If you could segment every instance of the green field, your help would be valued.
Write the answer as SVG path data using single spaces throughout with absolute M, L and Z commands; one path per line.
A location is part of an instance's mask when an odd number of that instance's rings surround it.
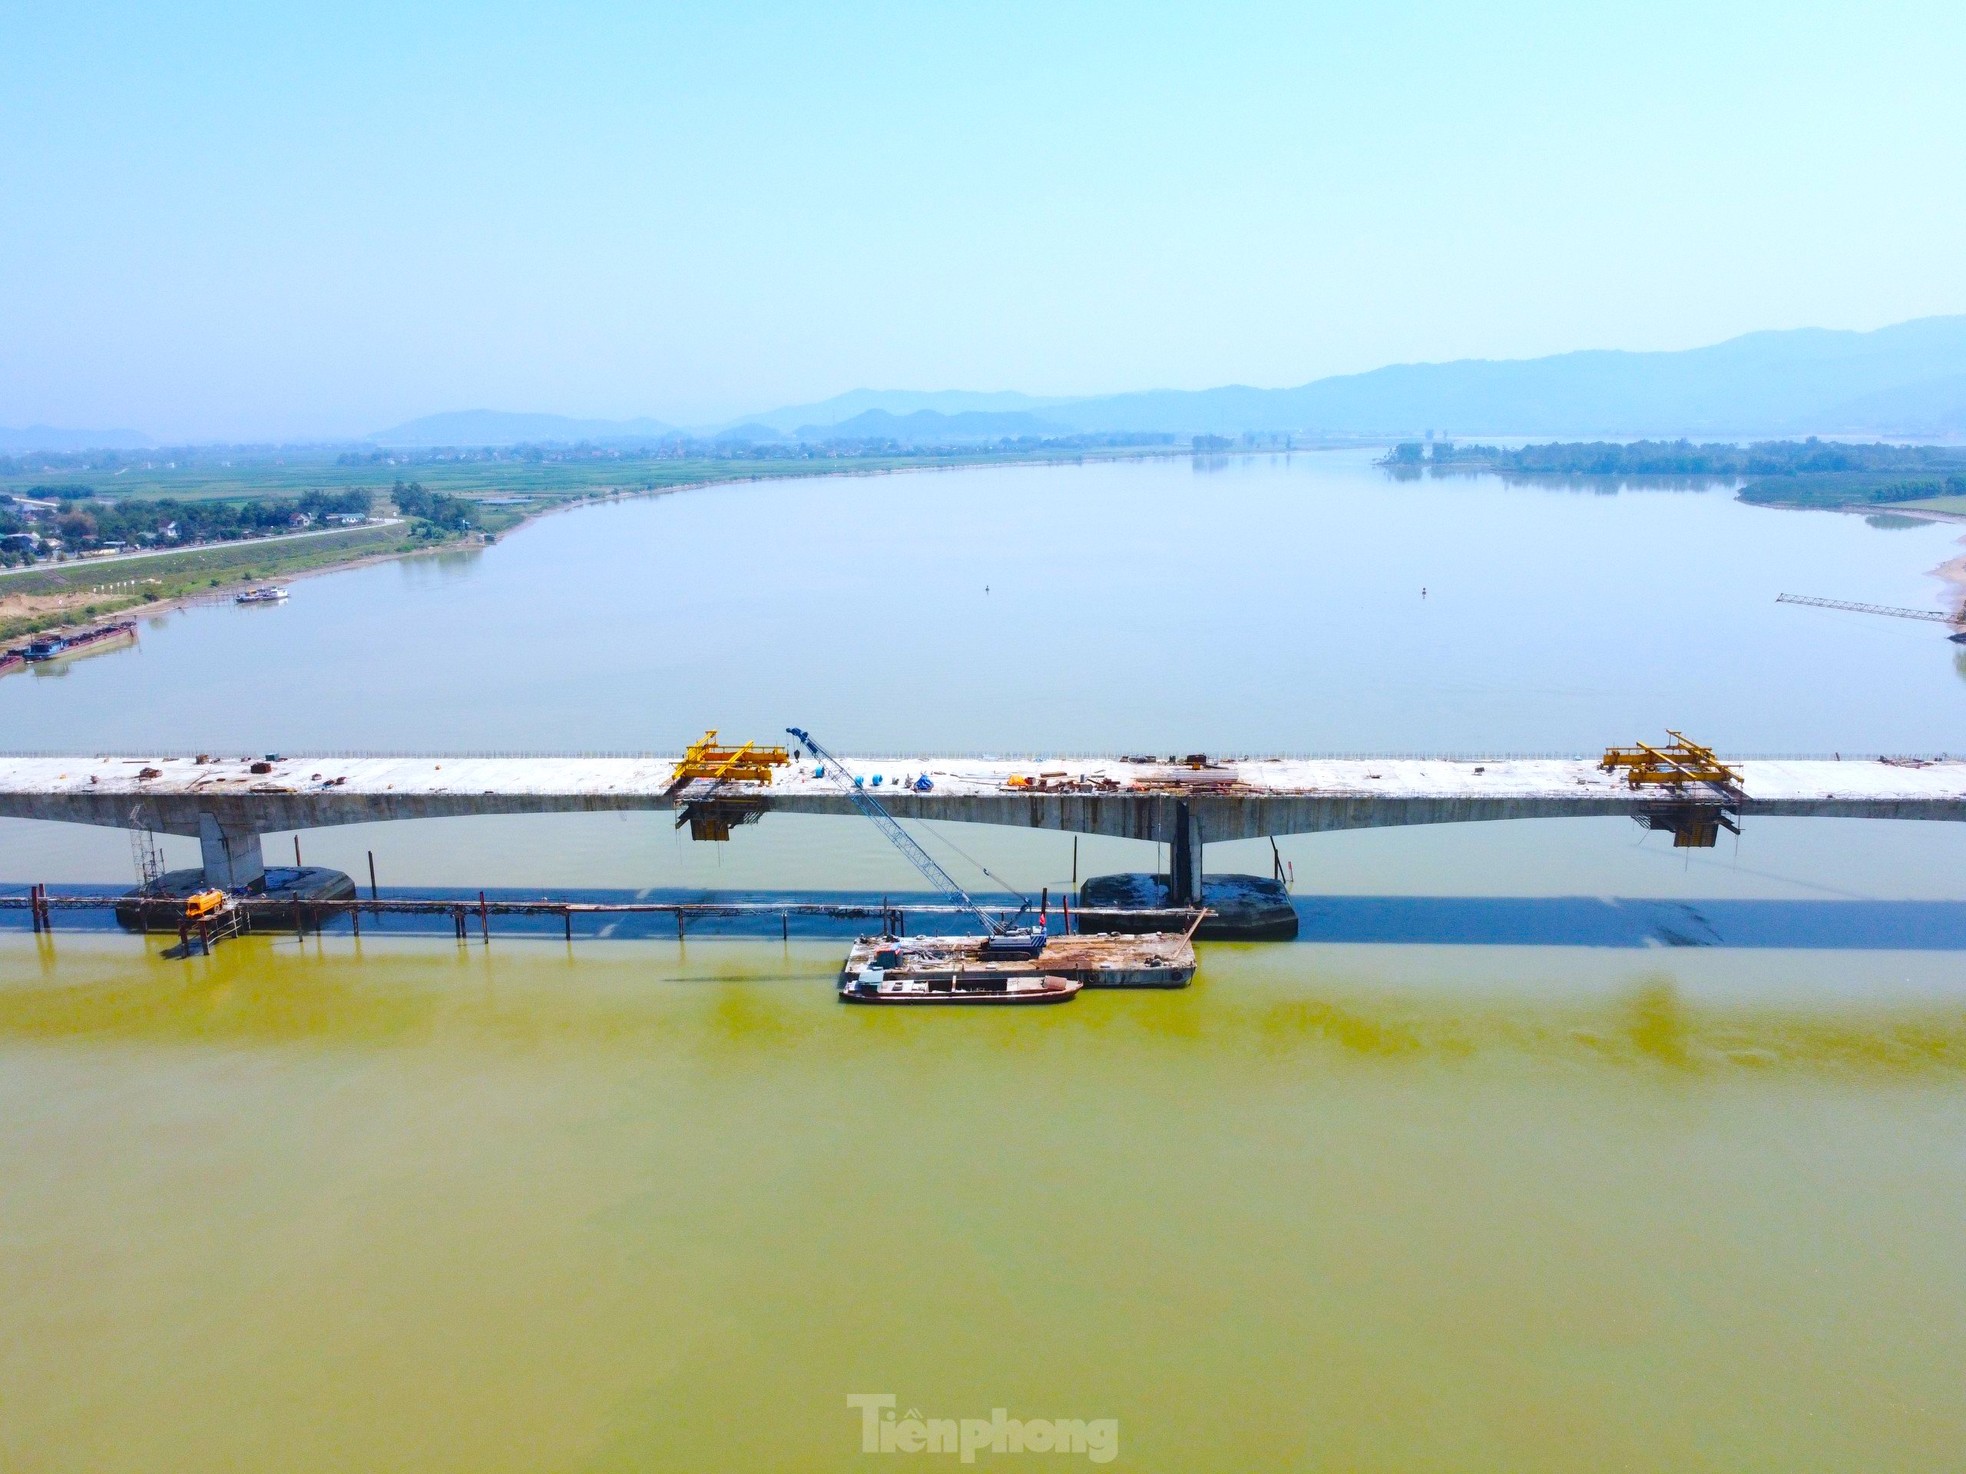
M 537 460 L 521 456 L 452 459 L 403 455 L 344 464 L 333 454 L 251 457 L 230 462 L 202 457 L 178 463 L 126 454 L 114 466 L 29 468 L 21 457 L 0 473 L 0 492 L 49 496 L 236 498 L 297 496 L 304 491 L 367 488 L 384 495 L 396 480 L 419 482 L 432 492 L 469 496 L 526 495 L 554 500 L 610 493 L 632 493 L 753 479 L 865 473 L 998 463 L 1053 462 L 1169 453 L 1169 446 L 1138 448 L 944 451 L 879 455 L 715 457 L 576 455 Z

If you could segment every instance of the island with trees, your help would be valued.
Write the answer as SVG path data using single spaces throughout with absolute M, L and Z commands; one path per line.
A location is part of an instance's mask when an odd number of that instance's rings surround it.
M 1477 444 L 1401 442 L 1380 463 L 1396 474 L 1490 472 L 1519 477 L 1663 478 L 1739 482 L 1739 499 L 1761 505 L 1817 509 L 1845 509 L 1958 499 L 1966 510 L 1966 447 L 1954 446 L 1835 443 L 1812 438 L 1799 441 L 1769 441 L 1744 444 L 1672 441 L 1548 443 L 1509 448 Z

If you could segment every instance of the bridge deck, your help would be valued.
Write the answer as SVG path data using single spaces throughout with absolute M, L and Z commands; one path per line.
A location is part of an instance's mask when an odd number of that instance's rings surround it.
M 1177 803 L 1186 802 L 1208 840 L 1395 824 L 1629 813 L 1674 798 L 1671 792 L 1636 791 L 1589 759 L 1258 759 L 1222 762 L 1204 769 L 1093 758 L 998 760 L 902 757 L 853 758 L 854 767 L 896 814 L 1161 838 Z M 202 813 L 233 829 L 263 832 L 377 820 L 474 814 L 668 808 L 675 759 L 659 757 L 291 757 L 255 774 L 248 759 L 80 756 L 0 757 L 0 815 L 129 827 L 133 810 L 160 832 L 199 834 Z M 1748 813 L 1885 818 L 1966 819 L 1966 760 L 1751 760 L 1739 762 Z M 735 790 L 778 812 L 851 813 L 848 798 L 808 763 L 763 788 Z M 899 785 L 924 774 L 934 786 L 925 792 Z M 1694 787 L 1684 797 L 1711 801 L 1712 791 Z

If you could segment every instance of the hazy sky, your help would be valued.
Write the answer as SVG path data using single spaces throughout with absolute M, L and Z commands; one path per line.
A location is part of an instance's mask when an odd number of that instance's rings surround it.
M 862 386 L 1084 392 L 1241 382 L 1275 386 L 1400 360 L 1529 355 L 1584 346 L 1685 347 L 1768 326 L 1863 327 L 1966 308 L 1966 5 L 1555 4 L 1035 5 L 96 5 L 12 0 L 0 8 L 0 423 L 136 428 L 166 438 L 356 434 L 439 409 L 486 407 L 704 421 Z

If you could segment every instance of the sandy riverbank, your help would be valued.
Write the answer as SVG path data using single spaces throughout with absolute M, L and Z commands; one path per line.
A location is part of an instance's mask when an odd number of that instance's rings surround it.
M 1931 575 L 1943 581 L 1948 586 L 1943 592 L 1951 611 L 1956 619 L 1966 619 L 1966 554 L 1962 554 L 1942 563 L 1930 571 Z M 1966 545 L 1966 538 L 1962 538 L 1961 542 Z
M 377 563 L 484 547 L 488 540 L 480 535 L 466 540 L 440 543 L 421 548 L 392 548 L 271 577 L 240 578 L 229 586 L 146 601 L 140 598 L 124 601 L 90 591 L 51 595 L 0 595 L 0 624 L 18 618 L 38 619 L 50 614 L 75 614 L 70 618 L 0 644 L 1 649 L 23 644 L 45 633 L 66 633 L 119 619 L 150 619 L 204 605 L 233 602 L 241 588 L 272 581 L 284 586 Z M 94 614 L 82 615 L 80 609 L 94 607 Z

